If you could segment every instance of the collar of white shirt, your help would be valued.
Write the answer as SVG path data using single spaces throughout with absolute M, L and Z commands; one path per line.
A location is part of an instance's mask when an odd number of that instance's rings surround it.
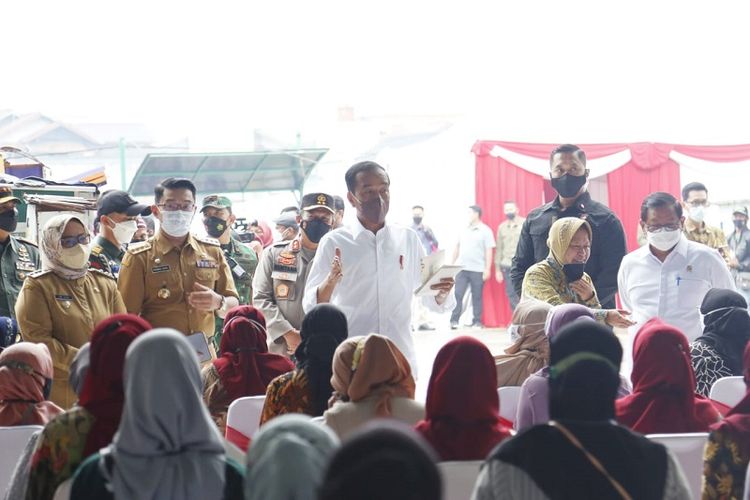
M 355 217 L 353 222 L 350 227 L 351 233 L 354 240 L 357 240 L 361 234 L 365 233 L 369 233 L 374 236 L 374 233 L 363 226 L 358 217 Z M 388 226 L 387 221 L 381 231 L 386 230 Z

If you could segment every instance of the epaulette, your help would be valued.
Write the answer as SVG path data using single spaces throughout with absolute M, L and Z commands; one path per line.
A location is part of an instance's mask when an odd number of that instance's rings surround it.
M 108 272 L 100 269 L 94 268 L 89 268 L 89 271 L 103 275 L 111 279 L 116 280 L 115 276 Z
M 103 250 L 102 246 L 100 245 L 96 245 L 92 247 L 91 254 L 95 256 L 99 256 Z
M 41 269 L 33 272 L 27 275 L 28 278 L 38 278 L 51 272 L 53 271 L 50 269 Z
M 214 246 L 220 247 L 222 245 L 221 244 L 218 239 L 213 238 L 205 236 L 194 236 L 195 239 L 200 242 L 203 243 Z
M 278 241 L 280 242 L 275 242 L 270 246 L 277 247 L 281 247 L 286 246 L 291 242 L 289 241 Z
M 146 241 L 133 244 L 128 246 L 127 252 L 134 255 L 144 252 L 152 248 L 152 245 L 150 241 Z
M 38 248 L 38 244 L 25 238 L 23 238 L 17 237 L 16 240 L 27 245 L 34 246 L 32 247 Z

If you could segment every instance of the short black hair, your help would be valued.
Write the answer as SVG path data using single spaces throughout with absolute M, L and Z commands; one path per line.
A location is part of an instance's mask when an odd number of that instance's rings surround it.
M 194 199 L 196 198 L 196 188 L 194 184 L 190 179 L 184 178 L 177 178 L 171 177 L 165 179 L 154 188 L 155 201 L 158 205 L 162 198 L 166 189 L 187 189 L 191 191 Z
M 482 210 L 480 206 L 476 205 L 472 205 L 468 207 L 475 212 L 481 217 L 482 213 Z
M 411 210 L 420 209 L 424 211 L 424 207 L 420 205 L 414 205 Z
M 690 192 L 695 191 L 705 191 L 708 195 L 708 191 L 705 185 L 699 182 L 692 182 L 685 185 L 682 189 L 682 193 L 681 191 L 683 201 L 687 201 Z
M 334 207 L 336 211 L 343 210 L 345 210 L 345 204 L 344 200 L 341 196 L 335 195 L 334 196 Z
M 355 164 L 348 169 L 345 175 L 345 179 L 348 191 L 353 194 L 356 187 L 356 178 L 359 173 L 377 169 L 382 170 L 391 182 L 388 175 L 384 167 L 373 161 L 363 161 Z
M 682 206 L 675 197 L 668 193 L 664 192 L 655 192 L 648 195 L 644 200 L 642 204 L 640 213 L 641 221 L 646 222 L 648 215 L 648 210 L 665 207 L 673 207 L 678 218 L 681 218 L 683 214 Z
M 553 158 L 557 154 L 573 154 L 586 166 L 586 156 L 584 151 L 576 145 L 570 144 L 562 144 L 551 151 L 549 159 L 551 166 Z

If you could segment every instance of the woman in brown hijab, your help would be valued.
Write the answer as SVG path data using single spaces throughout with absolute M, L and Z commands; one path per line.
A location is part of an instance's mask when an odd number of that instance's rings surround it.
M 363 424 L 376 418 L 393 418 L 412 426 L 424 418 L 424 406 L 414 400 L 415 384 L 408 361 L 391 340 L 381 335 L 373 334 L 364 337 L 352 337 L 341 343 L 334 354 L 331 384 L 334 390 L 329 409 L 323 414 L 324 422 L 330 427 L 343 439 Z
M 505 349 L 505 354 L 495 356 L 495 363 L 497 371 L 497 387 L 520 386 L 528 377 L 548 364 L 549 358 L 549 343 L 545 331 L 545 323 L 548 312 L 553 308 L 550 304 L 536 300 L 522 300 L 514 311 L 511 325 L 517 329 L 518 337 L 512 345 Z

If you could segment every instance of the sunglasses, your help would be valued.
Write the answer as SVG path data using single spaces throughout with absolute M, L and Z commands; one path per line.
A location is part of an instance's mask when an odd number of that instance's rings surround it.
M 90 243 L 90 236 L 87 234 L 83 234 L 76 236 L 62 237 L 60 241 L 63 248 L 72 248 L 78 244 L 87 245 Z

